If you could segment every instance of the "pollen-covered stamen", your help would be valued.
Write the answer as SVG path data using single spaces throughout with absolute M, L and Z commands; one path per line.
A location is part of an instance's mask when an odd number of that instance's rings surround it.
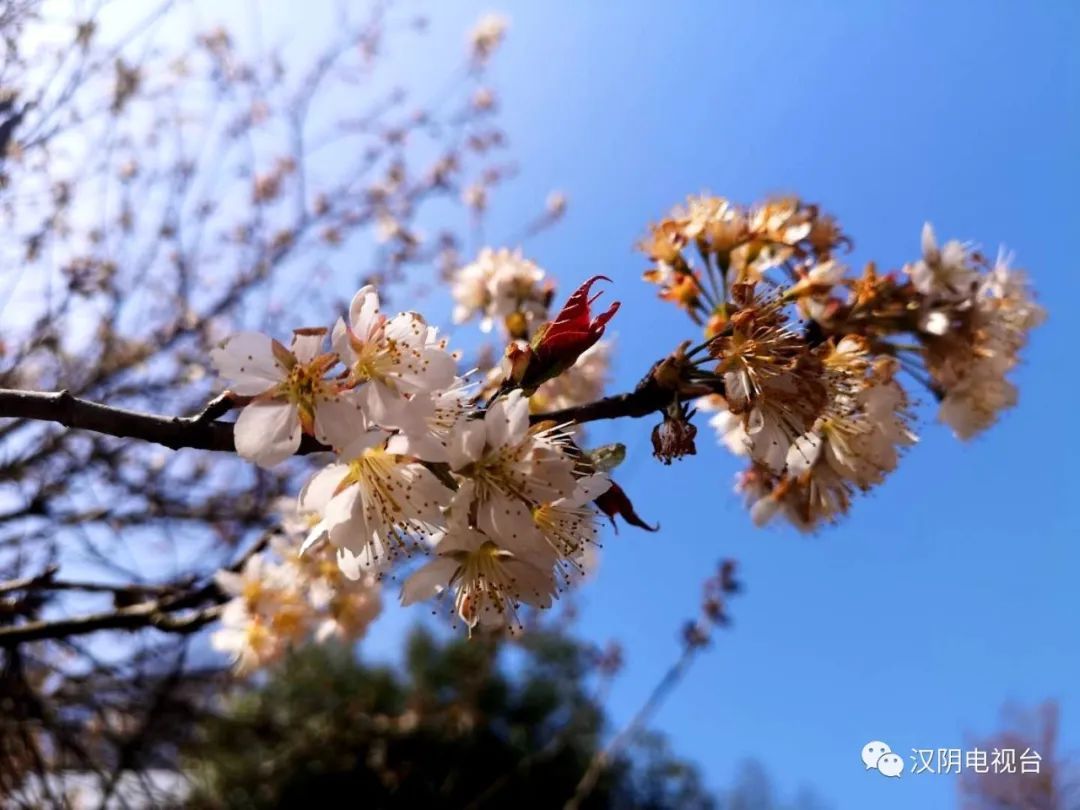
M 414 515 L 429 514 L 436 505 L 427 499 L 418 491 L 409 468 L 417 465 L 403 465 L 401 457 L 388 453 L 384 448 L 368 448 L 359 456 L 348 463 L 346 472 L 334 494 L 339 494 L 353 486 L 359 487 L 362 516 L 367 526 L 386 526 L 385 532 L 376 540 L 382 543 L 388 556 L 410 551 L 417 545 L 416 536 L 429 536 L 432 530 L 424 523 L 414 519 Z M 371 563 L 380 556 L 372 539 L 361 553 L 368 552 Z
M 286 400 L 297 408 L 303 431 L 310 434 L 314 432 L 314 418 L 319 402 L 334 397 L 340 390 L 339 384 L 326 378 L 326 374 L 337 361 L 336 354 L 323 354 L 307 363 L 294 362 L 289 369 L 285 378 L 275 389 L 275 395 Z
M 350 326 L 347 330 L 349 345 L 355 355 L 350 370 L 351 381 L 355 384 L 372 380 L 385 380 L 389 369 L 397 359 L 395 342 L 384 338 L 383 332 L 386 321 L 386 315 L 379 315 L 375 326 L 365 336 L 358 335 Z
M 532 510 L 533 521 L 547 540 L 553 551 L 560 557 L 573 557 L 581 553 L 587 544 L 596 542 L 597 530 L 595 524 L 595 512 L 590 508 L 553 503 L 536 506 Z
M 515 578 L 509 569 L 508 563 L 515 559 L 514 555 L 500 548 L 491 541 L 487 541 L 474 550 L 455 555 L 460 565 L 450 584 L 456 588 L 455 599 L 455 610 L 472 630 L 479 622 L 488 625 L 504 623 L 508 626 L 522 626 L 516 611 L 524 596 L 539 600 L 544 595 L 536 588 L 534 593 L 523 593 L 522 588 L 527 586 Z

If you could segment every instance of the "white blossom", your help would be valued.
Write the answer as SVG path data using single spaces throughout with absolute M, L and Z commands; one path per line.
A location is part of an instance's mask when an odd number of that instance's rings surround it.
M 304 545 L 306 549 L 325 536 L 332 545 L 350 552 L 362 568 L 369 569 L 378 567 L 394 556 L 410 553 L 416 545 L 416 538 L 430 535 L 442 521 L 441 508 L 449 503 L 451 493 L 430 470 L 410 457 L 397 455 L 386 450 L 386 432 L 373 430 L 357 437 L 341 454 L 341 460 L 330 465 L 315 475 L 302 490 L 299 503 L 301 510 L 319 512 L 323 519 L 312 528 Z
M 211 360 L 220 374 L 230 381 L 230 390 L 237 395 L 255 397 L 238 415 L 234 431 L 237 452 L 261 466 L 273 466 L 294 454 L 299 449 L 302 433 L 308 433 L 329 444 L 336 445 L 346 441 L 353 431 L 362 429 L 363 419 L 358 402 L 337 382 L 327 378 L 327 372 L 337 361 L 336 355 L 322 352 L 325 336 L 325 329 L 297 330 L 289 350 L 265 334 L 242 332 L 228 338 L 222 346 L 211 351 Z
M 367 419 L 385 428 L 418 429 L 431 407 L 426 394 L 448 387 L 455 378 L 455 361 L 422 317 L 414 312 L 400 313 L 390 318 L 380 312 L 378 292 L 370 285 L 359 290 L 351 302 L 348 323 L 338 320 L 332 334 L 333 347 L 349 370 L 349 384 L 357 386 L 356 395 Z
M 557 589 L 548 556 L 507 551 L 478 529 L 456 526 L 438 538 L 435 557 L 410 576 L 403 584 L 401 598 L 404 606 L 428 599 L 452 587 L 455 592 L 455 611 L 471 630 L 478 625 L 487 628 L 518 625 L 517 608 L 523 602 L 540 608 L 549 607 Z
M 532 521 L 531 508 L 572 494 L 574 490 L 573 463 L 565 454 L 564 434 L 557 430 L 537 431 L 530 429 L 528 400 L 517 390 L 496 401 L 481 418 L 458 423 L 448 449 L 450 466 L 459 478 L 459 487 L 451 503 L 452 514 L 458 522 L 476 526 L 501 546 L 512 551 L 530 553 L 548 548 Z

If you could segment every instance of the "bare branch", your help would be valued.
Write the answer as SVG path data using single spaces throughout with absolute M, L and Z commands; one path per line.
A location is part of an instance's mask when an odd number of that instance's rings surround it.
M 149 627 L 172 633 L 191 633 L 217 619 L 222 609 L 222 605 L 216 605 L 188 614 L 177 616 L 173 614 L 157 600 L 115 610 L 58 620 L 41 620 L 12 626 L 0 627 L 0 647 L 12 647 L 27 642 L 62 638 L 105 630 L 136 630 Z
M 0 389 L 0 418 L 17 418 L 55 422 L 67 427 L 92 431 L 121 438 L 137 439 L 175 449 L 187 448 L 228 452 L 235 452 L 232 424 L 211 418 L 226 411 L 233 401 L 224 395 L 215 399 L 198 415 L 191 417 L 169 417 L 105 405 L 76 397 L 65 391 L 47 393 L 6 389 Z M 532 423 L 547 421 L 580 423 L 625 417 L 640 418 L 662 409 L 671 399 L 673 392 L 661 386 L 650 373 L 634 391 L 607 397 L 583 405 L 531 415 Z M 300 455 L 331 450 L 312 437 L 304 435 L 299 451 Z
M 55 422 L 67 427 L 92 431 L 122 438 L 130 438 L 162 445 L 172 449 L 188 448 L 229 452 L 235 452 L 232 423 L 205 420 L 205 413 L 215 407 L 216 399 L 199 415 L 192 417 L 171 417 L 145 413 L 96 403 L 76 397 L 65 391 L 49 393 L 0 389 L 0 418 L 9 417 Z M 305 435 L 299 454 L 325 451 L 330 449 Z

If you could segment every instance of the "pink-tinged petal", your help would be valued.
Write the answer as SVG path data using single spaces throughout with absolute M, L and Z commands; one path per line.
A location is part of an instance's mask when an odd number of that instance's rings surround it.
M 271 338 L 260 333 L 250 332 L 241 332 L 230 337 L 222 347 L 211 350 L 210 359 L 218 373 L 229 382 L 229 388 L 240 396 L 256 396 L 285 379 L 286 371 L 274 357 Z
M 359 396 L 353 391 L 346 391 L 331 397 L 317 399 L 314 420 L 315 436 L 321 442 L 337 449 L 345 448 L 357 435 L 364 433 L 368 428 Z
M 303 364 L 309 363 L 316 357 L 323 353 L 326 337 L 326 329 L 313 329 L 295 330 L 290 348 L 297 361 Z
M 458 569 L 459 565 L 456 561 L 448 557 L 438 557 L 424 565 L 406 579 L 402 586 L 401 593 L 401 603 L 405 606 L 431 598 L 447 588 L 450 580 Z
M 256 401 L 244 408 L 237 419 L 234 428 L 234 438 L 237 453 L 263 467 L 273 466 L 295 454 L 301 443 L 301 427 L 296 407 L 286 402 L 262 402 Z
M 460 421 L 451 434 L 448 442 L 449 462 L 452 469 L 460 469 L 480 458 L 484 449 L 486 438 L 485 426 L 483 421 L 477 419 Z

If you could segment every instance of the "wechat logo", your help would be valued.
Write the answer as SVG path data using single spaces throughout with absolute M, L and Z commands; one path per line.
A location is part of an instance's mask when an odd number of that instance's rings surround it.
M 861 757 L 866 769 L 876 769 L 883 775 L 887 777 L 900 777 L 904 768 L 904 761 L 901 756 L 892 752 L 888 744 L 880 741 L 872 741 L 864 745 L 861 752 Z

